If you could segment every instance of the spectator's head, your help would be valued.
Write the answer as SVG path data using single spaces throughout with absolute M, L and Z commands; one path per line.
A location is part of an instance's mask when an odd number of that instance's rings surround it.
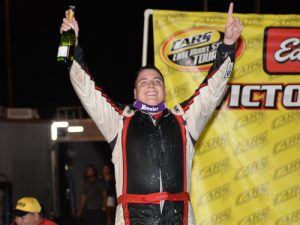
M 108 180 L 112 179 L 113 173 L 112 175 L 112 170 L 110 166 L 111 165 L 104 165 L 103 170 L 102 168 L 102 173 L 103 179 L 106 181 L 110 181 Z
M 88 164 L 85 169 L 84 176 L 84 177 L 86 180 L 90 179 L 94 179 L 98 177 L 99 176 L 97 168 L 92 164 Z
M 38 200 L 36 198 L 32 197 L 23 197 L 17 201 L 15 208 L 13 211 L 13 215 L 15 216 L 15 223 L 18 225 L 38 225 L 41 223 L 42 217 L 42 207 Z

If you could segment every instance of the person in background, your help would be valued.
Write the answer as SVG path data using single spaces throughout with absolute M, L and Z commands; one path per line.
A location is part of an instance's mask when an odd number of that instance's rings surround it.
M 78 218 L 84 216 L 87 225 L 103 225 L 105 222 L 105 207 L 106 193 L 104 184 L 103 180 L 100 179 L 97 168 L 94 165 L 90 164 L 86 166 L 84 173 L 84 180 L 81 185 L 80 202 L 79 208 L 77 214 Z
M 106 211 L 105 209 L 106 215 L 106 225 L 113 225 L 114 223 L 115 214 L 116 204 L 116 197 L 115 180 L 113 170 L 112 168 L 109 164 L 105 164 L 102 171 L 102 176 L 104 181 L 107 194 L 106 207 Z
M 15 217 L 14 221 L 15 222 L 10 225 L 58 225 L 57 223 L 53 221 L 46 218 L 45 217 L 44 209 L 43 208 L 39 202 L 35 197 L 23 197 L 17 201 L 15 208 L 12 213 Z
M 75 49 L 75 57 L 70 68 L 70 79 L 76 93 L 87 111 L 109 144 L 112 150 L 112 161 L 114 165 L 118 203 L 116 211 L 115 225 L 122 225 L 126 224 L 135 225 L 192 225 L 196 224 L 190 198 L 190 183 L 194 146 L 214 111 L 222 99 L 227 88 L 227 84 L 233 69 L 235 58 L 235 45 L 241 34 L 243 26 L 239 19 L 233 17 L 233 3 L 230 3 L 223 39 L 218 48 L 215 59 L 207 75 L 191 97 L 169 109 L 165 104 L 166 88 L 162 73 L 154 66 L 144 66 L 136 74 L 134 93 L 135 101 L 131 106 L 118 103 L 109 98 L 102 88 L 98 86 L 90 73 L 84 60 L 83 51 L 78 43 L 79 27 L 75 18 L 72 22 L 65 17 L 60 28 L 60 32 L 66 31 L 73 28 L 77 37 Z M 110 70 L 118 70 L 118 65 Z M 102 76 L 111 76 L 111 74 L 102 74 Z M 92 25 L 98 21 L 90 21 Z M 123 75 L 121 69 L 119 76 Z M 120 38 L 120 50 L 122 44 Z

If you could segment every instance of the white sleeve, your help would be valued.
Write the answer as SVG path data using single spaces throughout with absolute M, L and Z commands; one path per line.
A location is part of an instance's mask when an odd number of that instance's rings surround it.
M 119 120 L 122 119 L 122 109 L 118 108 L 107 96 L 103 94 L 102 88 L 97 87 L 94 81 L 88 73 L 82 69 L 80 65 L 74 60 L 70 70 L 70 79 L 75 91 L 79 98 L 83 106 L 96 125 L 100 130 L 103 135 L 108 142 L 110 142 L 114 139 L 118 132 Z
M 229 78 L 233 68 L 233 63 L 229 57 L 228 57 L 215 72 L 207 77 L 202 83 L 196 91 L 193 97 L 183 104 L 182 105 L 186 115 L 187 124 L 186 124 L 189 131 L 194 140 L 197 140 L 211 116 L 214 111 L 219 104 L 223 97 L 227 89 L 227 82 Z

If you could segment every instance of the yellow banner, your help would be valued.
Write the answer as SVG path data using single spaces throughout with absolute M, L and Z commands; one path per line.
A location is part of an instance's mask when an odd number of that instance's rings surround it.
M 221 224 L 250 225 L 258 224 L 275 225 L 300 224 L 300 39 L 300 15 L 280 15 L 234 14 L 239 17 L 244 25 L 242 36 L 237 44 L 236 63 L 226 96 L 220 106 L 215 112 L 207 127 L 196 144 L 196 149 L 192 173 L 191 196 L 196 218 L 198 225 L 217 225 Z M 215 57 L 216 49 L 222 40 L 227 13 L 209 12 L 188 12 L 165 10 L 153 10 L 153 20 L 155 64 L 164 74 L 167 90 L 167 103 L 169 107 L 185 100 L 192 95 L 205 76 Z

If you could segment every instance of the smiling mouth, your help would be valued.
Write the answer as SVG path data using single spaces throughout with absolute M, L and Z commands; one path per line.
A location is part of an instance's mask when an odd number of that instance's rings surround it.
M 146 96 L 152 97 L 157 96 L 157 94 L 153 92 L 148 92 L 150 93 L 146 93 Z

